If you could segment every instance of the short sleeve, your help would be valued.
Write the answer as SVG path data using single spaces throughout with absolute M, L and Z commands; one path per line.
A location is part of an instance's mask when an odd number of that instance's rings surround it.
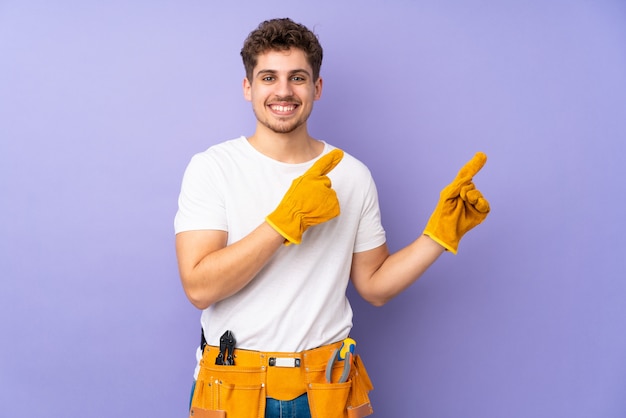
M 195 155 L 191 160 L 186 169 L 183 178 L 178 203 L 178 209 L 174 222 L 175 233 L 193 230 L 228 230 L 224 201 L 224 194 L 222 188 L 225 182 L 218 165 L 205 153 Z

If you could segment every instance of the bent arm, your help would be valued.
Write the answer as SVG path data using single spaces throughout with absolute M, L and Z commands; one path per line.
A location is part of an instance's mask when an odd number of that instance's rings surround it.
M 427 236 L 422 235 L 409 245 L 395 253 L 390 255 L 386 244 L 371 250 L 354 254 L 352 264 L 351 279 L 358 293 L 367 301 L 375 306 L 382 306 L 407 288 L 419 278 L 438 258 L 444 252 L 444 248 Z
M 181 280 L 185 293 L 193 305 L 200 309 L 205 309 L 212 304 L 236 293 L 248 284 L 281 246 L 285 239 L 266 223 L 263 223 L 247 236 L 239 241 L 227 246 L 227 232 L 214 230 L 202 230 L 181 232 L 176 235 L 176 252 Z

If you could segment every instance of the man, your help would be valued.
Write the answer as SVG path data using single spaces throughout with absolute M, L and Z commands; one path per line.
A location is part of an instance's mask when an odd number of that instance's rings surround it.
M 485 218 L 490 206 L 470 180 L 485 162 L 485 156 L 479 153 L 461 171 L 453 183 L 445 189 L 423 235 L 393 255 L 389 254 L 381 221 L 375 185 L 367 168 L 352 156 L 308 134 L 307 122 L 315 101 L 321 97 L 323 83 L 320 73 L 323 52 L 316 36 L 305 27 L 288 19 L 275 19 L 261 23 L 246 39 L 241 53 L 246 73 L 243 85 L 244 98 L 251 102 L 257 121 L 254 135 L 223 142 L 193 157 L 184 176 L 175 223 L 177 256 L 183 288 L 193 305 L 202 310 L 203 345 L 198 352 L 197 381 L 193 395 L 191 416 L 264 417 L 294 416 L 299 417 L 357 417 L 371 414 L 367 392 L 372 388 L 361 360 L 352 353 L 349 337 L 353 315 L 345 294 L 350 279 L 361 296 L 374 305 L 381 306 L 412 284 L 446 249 L 455 253 L 461 236 Z

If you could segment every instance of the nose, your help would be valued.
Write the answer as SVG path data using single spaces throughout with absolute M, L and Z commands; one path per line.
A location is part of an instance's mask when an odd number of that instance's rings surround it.
M 291 84 L 290 85 L 289 79 L 280 79 L 275 85 L 276 89 L 275 90 L 275 94 L 280 97 L 288 97 L 293 95 L 293 92 Z

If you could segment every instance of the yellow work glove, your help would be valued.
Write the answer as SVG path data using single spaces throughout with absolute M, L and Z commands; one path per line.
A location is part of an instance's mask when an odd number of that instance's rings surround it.
M 304 174 L 294 180 L 275 211 L 266 217 L 267 223 L 285 238 L 285 245 L 294 244 L 300 244 L 304 232 L 310 227 L 332 219 L 340 214 L 340 208 L 336 193 L 331 187 L 331 182 L 327 175 L 343 158 L 343 150 L 335 149 L 322 157 Z
M 473 176 L 483 167 L 487 159 L 484 153 L 478 151 L 472 159 L 461 168 L 453 182 L 443 189 L 440 194 L 440 199 L 426 226 L 423 233 L 456 255 L 459 243 L 464 234 L 482 222 L 490 211 L 489 203 L 475 187 L 472 181 Z

